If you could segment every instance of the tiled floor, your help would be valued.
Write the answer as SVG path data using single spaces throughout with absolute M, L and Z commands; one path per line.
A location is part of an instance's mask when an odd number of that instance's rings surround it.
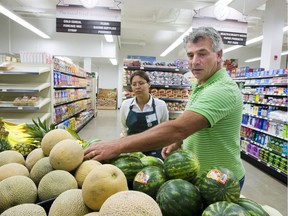
M 246 169 L 246 177 L 244 186 L 242 190 L 242 194 L 247 198 L 249 198 L 263 205 L 268 205 L 278 210 L 283 216 L 287 216 L 287 186 L 263 172 L 259 170 L 244 160 L 244 164 Z M 110 140 L 118 138 L 120 133 L 119 118 L 119 111 L 115 110 L 99 110 L 97 116 L 84 127 L 79 133 L 81 138 L 86 139 L 98 138 L 102 140 Z

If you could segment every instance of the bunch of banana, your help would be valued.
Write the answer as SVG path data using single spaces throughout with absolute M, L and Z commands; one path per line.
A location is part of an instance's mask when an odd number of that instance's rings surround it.
M 5 130 L 4 125 L 4 121 L 3 123 L 2 118 L 0 118 L 0 152 L 7 150 L 10 150 L 11 148 L 11 147 L 8 142 L 7 139 L 9 132 Z
M 7 141 L 11 147 L 11 149 L 18 151 L 25 156 L 31 152 L 31 150 L 35 149 L 38 146 L 34 144 L 34 139 L 28 133 L 28 129 L 26 123 L 18 124 L 14 124 L 9 122 L 3 121 L 5 130 L 9 132 L 8 136 L 7 137 Z

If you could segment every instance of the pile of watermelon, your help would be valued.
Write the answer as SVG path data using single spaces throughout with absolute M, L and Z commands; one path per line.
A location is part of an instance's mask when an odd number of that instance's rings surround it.
M 186 150 L 178 150 L 171 153 L 163 162 L 161 159 L 151 156 L 146 156 L 140 152 L 121 155 L 111 163 L 121 169 L 126 176 L 130 190 L 135 190 L 143 192 L 155 199 L 161 209 L 163 216 L 223 216 L 221 215 L 230 216 L 238 215 L 249 216 L 269 216 L 261 206 L 253 200 L 245 198 L 240 198 L 240 187 L 239 182 L 234 175 L 229 169 L 222 167 L 214 167 L 199 175 L 200 164 L 198 158 L 193 152 Z

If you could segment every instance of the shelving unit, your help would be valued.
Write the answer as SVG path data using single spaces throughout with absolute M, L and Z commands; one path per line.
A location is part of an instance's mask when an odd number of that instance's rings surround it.
M 148 75 L 150 79 L 151 85 L 150 91 L 153 96 L 161 99 L 165 101 L 167 105 L 169 112 L 169 118 L 171 119 L 175 118 L 182 113 L 188 100 L 188 97 L 190 93 L 190 81 L 183 76 L 189 70 L 184 70 L 174 67 L 166 67 L 160 66 L 162 67 L 150 66 L 124 66 L 123 87 L 124 91 L 131 92 L 130 82 L 129 84 L 131 74 L 136 70 L 144 70 Z M 122 98 L 125 99 L 130 97 L 133 95 L 129 95 Z
M 0 71 L 0 90 L 1 94 L 0 99 L 0 117 L 2 117 L 6 120 L 18 124 L 23 123 L 32 124 L 32 119 L 40 118 L 42 121 L 47 120 L 47 122 L 51 123 L 51 78 L 50 74 L 51 70 L 51 65 L 29 64 L 15 64 L 14 68 L 8 71 Z M 32 105 L 26 101 L 30 98 L 35 97 L 40 100 L 36 103 Z M 23 100 L 16 104 L 15 100 L 20 97 Z
M 285 114 L 282 116 L 287 116 L 288 103 L 287 98 L 288 94 L 287 89 L 287 70 L 285 73 L 283 69 L 282 70 L 266 71 L 261 71 L 262 75 L 245 77 L 240 77 L 234 78 L 241 88 L 244 106 L 241 130 L 241 155 L 243 159 L 247 161 L 286 184 L 287 184 L 287 165 L 288 151 L 287 153 L 288 133 L 287 118 L 280 118 L 272 113 L 276 111 Z
M 78 132 L 94 117 L 95 111 L 95 107 L 93 107 L 93 102 L 95 105 L 95 99 L 92 94 L 92 76 L 83 69 L 71 62 L 61 58 L 55 57 L 53 65 L 53 94 L 52 92 L 53 106 L 52 112 L 53 114 L 53 122 L 57 128 L 61 128 L 68 127 Z

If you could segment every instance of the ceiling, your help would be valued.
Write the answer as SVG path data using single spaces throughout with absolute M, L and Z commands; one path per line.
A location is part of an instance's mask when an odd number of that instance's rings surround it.
M 217 0 L 133 0 L 113 0 L 121 3 L 121 34 L 118 38 L 121 46 L 130 45 L 135 45 L 142 46 L 154 44 L 163 45 L 163 47 L 167 47 L 191 26 L 193 17 L 198 9 L 216 4 Z M 28 17 L 55 18 L 56 10 L 56 5 L 60 0 L 0 0 L 0 3 L 4 6 L 25 18 Z M 248 24 L 248 39 L 256 37 L 262 34 L 262 26 L 266 0 L 233 0 L 228 6 L 237 10 L 246 16 Z M 288 50 L 288 37 L 286 33 L 283 42 L 283 49 Z M 288 7 L 288 0 L 286 0 L 286 7 Z M 286 26 L 288 25 L 286 16 Z

